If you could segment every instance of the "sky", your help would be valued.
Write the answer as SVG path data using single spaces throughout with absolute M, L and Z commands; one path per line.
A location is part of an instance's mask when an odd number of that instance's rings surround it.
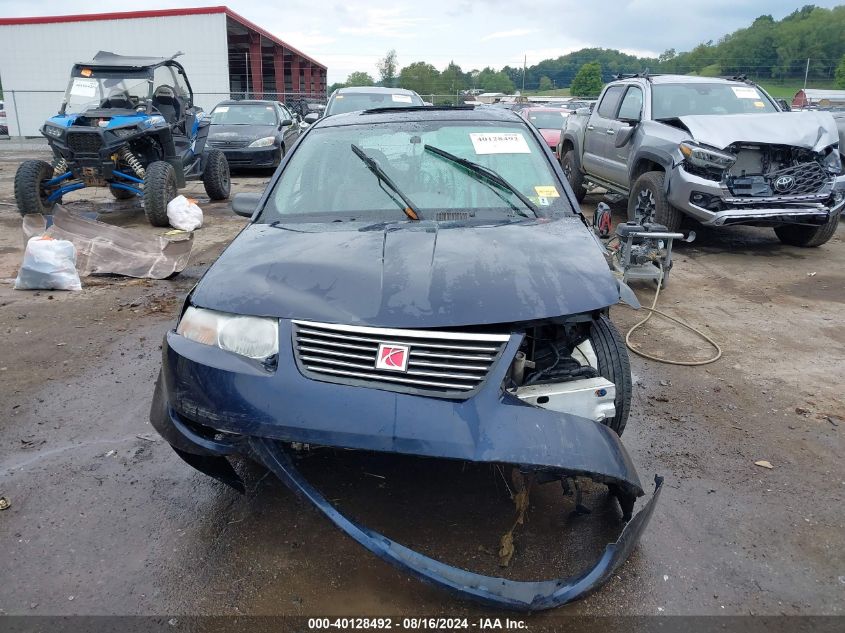
M 529 66 L 585 47 L 615 48 L 631 54 L 655 56 L 669 48 L 683 51 L 748 25 L 760 14 L 770 14 L 778 20 L 812 0 L 768 0 L 762 1 L 732 0 L 528 0 L 286 0 L 275 5 L 263 0 L 229 0 L 226 6 L 329 67 L 328 84 L 343 81 L 353 71 L 366 71 L 378 80 L 376 64 L 389 49 L 396 49 L 400 68 L 415 61 L 427 61 L 441 70 L 453 59 L 465 71 L 486 67 L 521 66 L 525 56 Z M 113 6 L 106 9 L 101 1 L 77 0 L 71 4 L 60 4 L 53 0 L 0 0 L 0 17 L 91 13 L 121 10 Z M 216 5 L 222 0 L 178 0 L 172 1 L 144 0 L 143 10 Z M 831 7 L 842 2 L 815 0 L 816 6 Z

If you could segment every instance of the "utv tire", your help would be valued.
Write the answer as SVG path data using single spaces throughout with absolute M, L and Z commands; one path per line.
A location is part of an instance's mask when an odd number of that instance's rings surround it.
M 170 225 L 167 214 L 167 204 L 178 195 L 178 190 L 175 171 L 172 165 L 164 161 L 154 161 L 147 167 L 144 182 L 144 208 L 146 217 L 152 226 L 163 227 Z
M 203 182 L 205 190 L 211 200 L 223 200 L 228 198 L 230 193 L 230 173 L 228 163 L 226 158 L 222 151 L 214 149 L 209 151 L 206 159 L 206 163 L 203 175 Z
M 616 387 L 615 409 L 617 414 L 611 419 L 606 419 L 603 423 L 608 426 L 621 436 L 625 428 L 629 414 L 632 395 L 632 382 L 629 358 L 625 344 L 616 328 L 607 316 L 601 315 L 598 319 L 594 320 L 589 338 L 597 359 L 597 369 L 601 376 L 614 383 Z
M 111 193 L 115 199 L 120 200 L 127 200 L 133 198 L 136 194 L 130 191 L 123 189 L 117 188 L 110 186 L 109 188 Z
M 676 232 L 680 229 L 683 218 L 681 211 L 671 205 L 666 196 L 664 185 L 665 173 L 658 171 L 651 171 L 643 174 L 636 180 L 630 192 L 628 203 L 628 220 L 640 223 L 647 222 L 657 223 L 666 227 L 668 232 Z
M 580 171 L 574 156 L 573 150 L 566 151 L 561 159 L 561 166 L 566 177 L 574 193 L 576 198 L 579 203 L 583 202 L 587 192 L 584 184 L 583 175 Z
M 840 215 L 838 214 L 833 218 L 829 219 L 825 224 L 818 226 L 784 225 L 775 227 L 774 231 L 781 242 L 788 245 L 803 247 L 817 247 L 825 243 L 831 239 L 835 233 L 839 222 Z
M 42 183 L 52 178 L 54 173 L 53 168 L 49 163 L 41 160 L 27 160 L 20 165 L 16 173 L 14 183 L 14 194 L 18 209 L 21 215 L 34 214 L 50 214 L 55 203 L 61 201 L 48 202 L 49 193 L 43 189 Z

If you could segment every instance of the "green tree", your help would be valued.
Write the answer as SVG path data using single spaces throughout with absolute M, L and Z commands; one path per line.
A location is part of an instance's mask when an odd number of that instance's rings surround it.
M 592 62 L 583 65 L 577 73 L 570 86 L 570 95 L 582 97 L 597 97 L 601 92 L 603 85 L 601 73 L 601 65 L 597 62 Z
M 439 73 L 435 67 L 427 62 L 415 62 L 403 68 L 399 75 L 399 86 L 403 88 L 416 91 L 419 95 L 430 95 L 434 93 L 438 84 Z
M 397 56 L 395 49 L 390 49 L 384 57 L 377 62 L 377 67 L 380 77 L 380 81 L 383 86 L 391 87 L 395 85 L 397 74 L 398 65 Z
M 373 86 L 375 82 L 372 76 L 365 72 L 357 71 L 350 74 L 347 78 L 345 84 L 347 86 Z
M 845 55 L 843 55 L 836 69 L 835 74 L 835 87 L 838 88 L 845 89 Z
M 440 74 L 436 92 L 443 95 L 455 95 L 458 91 L 466 89 L 469 84 L 467 74 L 463 72 L 460 66 L 451 61 Z
M 539 87 L 538 85 L 540 91 L 547 91 L 553 89 L 553 83 L 551 79 L 547 76 L 544 75 L 540 77 L 539 83 Z
M 486 92 L 493 92 L 512 93 L 514 90 L 514 85 L 510 78 L 503 71 L 496 71 L 490 67 L 486 67 L 479 72 L 475 82 L 476 86 Z
M 339 88 L 343 88 L 347 85 L 343 82 L 337 82 L 328 86 L 327 90 L 327 94 L 329 95 Z

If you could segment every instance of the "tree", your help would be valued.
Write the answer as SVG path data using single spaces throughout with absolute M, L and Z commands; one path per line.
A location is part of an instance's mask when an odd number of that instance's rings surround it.
M 547 91 L 553 89 L 553 83 L 551 79 L 547 76 L 544 75 L 540 77 L 539 83 L 539 87 L 538 85 L 540 91 Z
M 845 89 L 845 55 L 843 55 L 836 69 L 835 74 L 835 87 Z
M 436 92 L 445 95 L 455 95 L 458 91 L 466 89 L 469 85 L 469 81 L 467 76 L 458 65 L 451 61 L 444 70 L 440 73 L 438 85 Z
M 487 92 L 493 92 L 512 93 L 514 90 L 514 85 L 510 78 L 502 71 L 496 71 L 490 67 L 486 67 L 479 72 L 475 83 L 477 87 Z
M 340 88 L 342 88 L 346 86 L 346 84 L 342 82 L 337 82 L 328 86 L 327 90 L 327 94 L 330 95 L 336 90 Z
M 580 69 L 570 85 L 570 94 L 574 96 L 587 97 L 597 97 L 601 92 L 603 85 L 601 74 L 601 65 L 596 62 L 592 62 L 583 65 Z
M 346 86 L 373 86 L 375 82 L 372 76 L 365 72 L 357 71 L 349 75 L 345 83 Z
M 377 62 L 377 67 L 380 77 L 382 86 L 392 87 L 395 83 L 397 75 L 397 70 L 398 66 L 397 55 L 395 49 L 390 49 L 384 57 Z
M 439 77 L 439 73 L 434 66 L 425 62 L 415 62 L 401 69 L 399 77 L 399 83 L 400 87 L 414 91 L 422 95 L 430 95 L 435 92 Z

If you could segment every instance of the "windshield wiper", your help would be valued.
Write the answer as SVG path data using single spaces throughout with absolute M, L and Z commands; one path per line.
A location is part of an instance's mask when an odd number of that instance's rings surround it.
M 535 217 L 538 217 L 538 209 L 528 198 L 495 171 L 485 166 L 457 156 L 446 151 L 426 144 L 423 149 L 463 167 L 470 173 L 475 176 L 478 180 L 505 190 L 516 196 L 527 208 L 531 210 Z M 509 203 L 513 210 L 525 217 L 530 217 L 520 211 L 510 201 Z
M 370 157 L 359 147 L 354 143 L 350 145 L 353 153 L 361 159 L 372 173 L 378 178 L 379 185 L 392 200 L 402 209 L 409 219 L 416 221 L 420 220 L 420 216 L 415 206 L 392 180 L 383 170 L 374 159 Z M 398 199 L 383 186 L 386 185 L 400 198 Z

